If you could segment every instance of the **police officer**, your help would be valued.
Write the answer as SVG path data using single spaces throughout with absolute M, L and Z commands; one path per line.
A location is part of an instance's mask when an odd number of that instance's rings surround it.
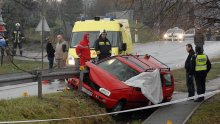
M 194 81 L 193 76 L 194 78 L 193 73 L 190 73 L 191 65 L 192 58 L 195 54 L 194 50 L 193 49 L 191 44 L 187 44 L 186 47 L 186 51 L 189 53 L 187 58 L 185 62 L 186 78 L 186 83 L 188 91 L 188 97 L 191 97 L 195 95 L 195 91 L 194 84 L 193 79 Z
M 205 85 L 207 73 L 209 72 L 211 68 L 211 64 L 209 60 L 207 55 L 203 54 L 202 48 L 200 47 L 196 47 L 196 57 L 195 55 L 192 59 L 192 72 L 194 73 L 197 89 L 197 93 L 198 95 L 203 94 L 205 93 L 206 87 Z M 194 101 L 196 102 L 200 102 L 204 100 L 204 97 L 199 97 L 199 98 Z
M 24 38 L 23 32 L 22 32 L 20 27 L 20 23 L 16 23 L 15 25 L 15 29 L 12 33 L 13 47 L 13 55 L 17 55 L 16 54 L 17 45 L 19 48 L 20 54 L 22 57 L 22 42 Z
M 99 60 L 102 60 L 103 59 L 111 56 L 111 49 L 112 47 L 110 42 L 107 38 L 107 36 L 106 38 L 107 34 L 106 30 L 102 30 L 101 32 L 100 30 L 100 34 L 99 38 L 95 41 L 95 50 L 97 54 Z

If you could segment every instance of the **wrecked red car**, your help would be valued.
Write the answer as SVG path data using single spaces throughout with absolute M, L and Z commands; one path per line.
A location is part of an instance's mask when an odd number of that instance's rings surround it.
M 174 79 L 170 68 L 158 60 L 153 57 L 149 55 L 142 56 L 136 55 L 125 55 L 121 56 L 115 56 L 107 58 L 95 64 L 91 62 L 86 63 L 87 70 L 83 75 L 82 87 L 81 91 L 102 103 L 109 109 L 113 111 L 119 111 L 125 109 L 134 108 L 153 104 L 147 97 L 143 95 L 141 88 L 137 87 L 129 86 L 124 83 L 127 80 L 140 74 L 144 72 L 151 72 L 155 70 L 159 70 L 160 81 L 159 81 L 162 93 L 163 98 L 162 102 L 169 101 L 172 99 L 172 95 L 174 90 Z M 68 84 L 70 87 L 77 88 L 80 83 L 74 78 L 68 80 Z M 136 83 L 134 80 L 134 84 Z

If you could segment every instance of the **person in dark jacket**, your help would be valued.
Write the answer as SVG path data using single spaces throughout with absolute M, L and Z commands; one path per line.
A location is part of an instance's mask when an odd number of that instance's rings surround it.
M 200 47 L 203 53 L 204 50 L 203 47 L 205 43 L 205 39 L 203 33 L 203 29 L 199 28 L 197 28 L 195 32 L 194 41 L 194 43 L 196 47 Z
M 193 73 L 195 77 L 196 85 L 197 89 L 197 93 L 198 95 L 203 94 L 205 93 L 206 87 L 205 82 L 206 84 L 206 77 L 211 68 L 211 63 L 207 55 L 203 54 L 202 48 L 200 47 L 196 47 L 196 57 L 195 55 L 192 59 L 192 68 L 191 73 Z M 204 97 L 199 97 L 199 98 L 194 101 L 196 102 L 200 102 L 204 100 Z
M 83 40 L 77 45 L 76 50 L 76 52 L 79 57 L 80 66 L 80 70 L 84 70 L 85 63 L 88 61 L 90 61 L 91 57 L 90 52 L 89 39 L 89 35 L 87 32 L 85 35 L 84 33 Z
M 185 62 L 186 78 L 186 83 L 188 91 L 188 97 L 191 97 L 195 95 L 195 91 L 194 84 L 193 79 L 194 81 L 194 77 L 192 73 L 190 73 L 191 65 L 192 58 L 195 54 L 194 50 L 193 49 L 191 44 L 187 44 L 186 47 L 186 51 L 189 53 L 187 58 Z
M 97 54 L 99 60 L 102 60 L 103 59 L 111 56 L 111 49 L 112 47 L 110 42 L 107 38 L 107 36 L 106 38 L 107 34 L 106 30 L 102 30 L 101 32 L 100 30 L 100 34 L 99 38 L 95 41 L 95 50 Z
M 55 54 L 54 56 L 55 51 L 52 45 L 52 41 L 48 38 L 46 39 L 47 41 L 46 47 L 48 62 L 49 60 L 49 69 L 52 69 L 53 68 L 54 58 Z

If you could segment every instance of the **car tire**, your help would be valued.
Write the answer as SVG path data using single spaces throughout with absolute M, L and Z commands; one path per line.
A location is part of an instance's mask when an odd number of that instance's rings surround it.
M 111 112 L 123 111 L 121 110 L 123 110 L 125 105 L 125 101 L 122 101 L 122 100 L 118 102 L 111 110 Z M 117 115 L 119 114 L 115 114 L 113 115 Z

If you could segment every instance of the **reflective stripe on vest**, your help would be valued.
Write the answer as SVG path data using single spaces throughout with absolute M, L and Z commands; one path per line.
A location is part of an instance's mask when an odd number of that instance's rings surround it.
M 197 55 L 196 60 L 196 69 L 194 70 L 198 71 L 202 71 L 207 70 L 207 56 L 203 54 L 204 55 Z

